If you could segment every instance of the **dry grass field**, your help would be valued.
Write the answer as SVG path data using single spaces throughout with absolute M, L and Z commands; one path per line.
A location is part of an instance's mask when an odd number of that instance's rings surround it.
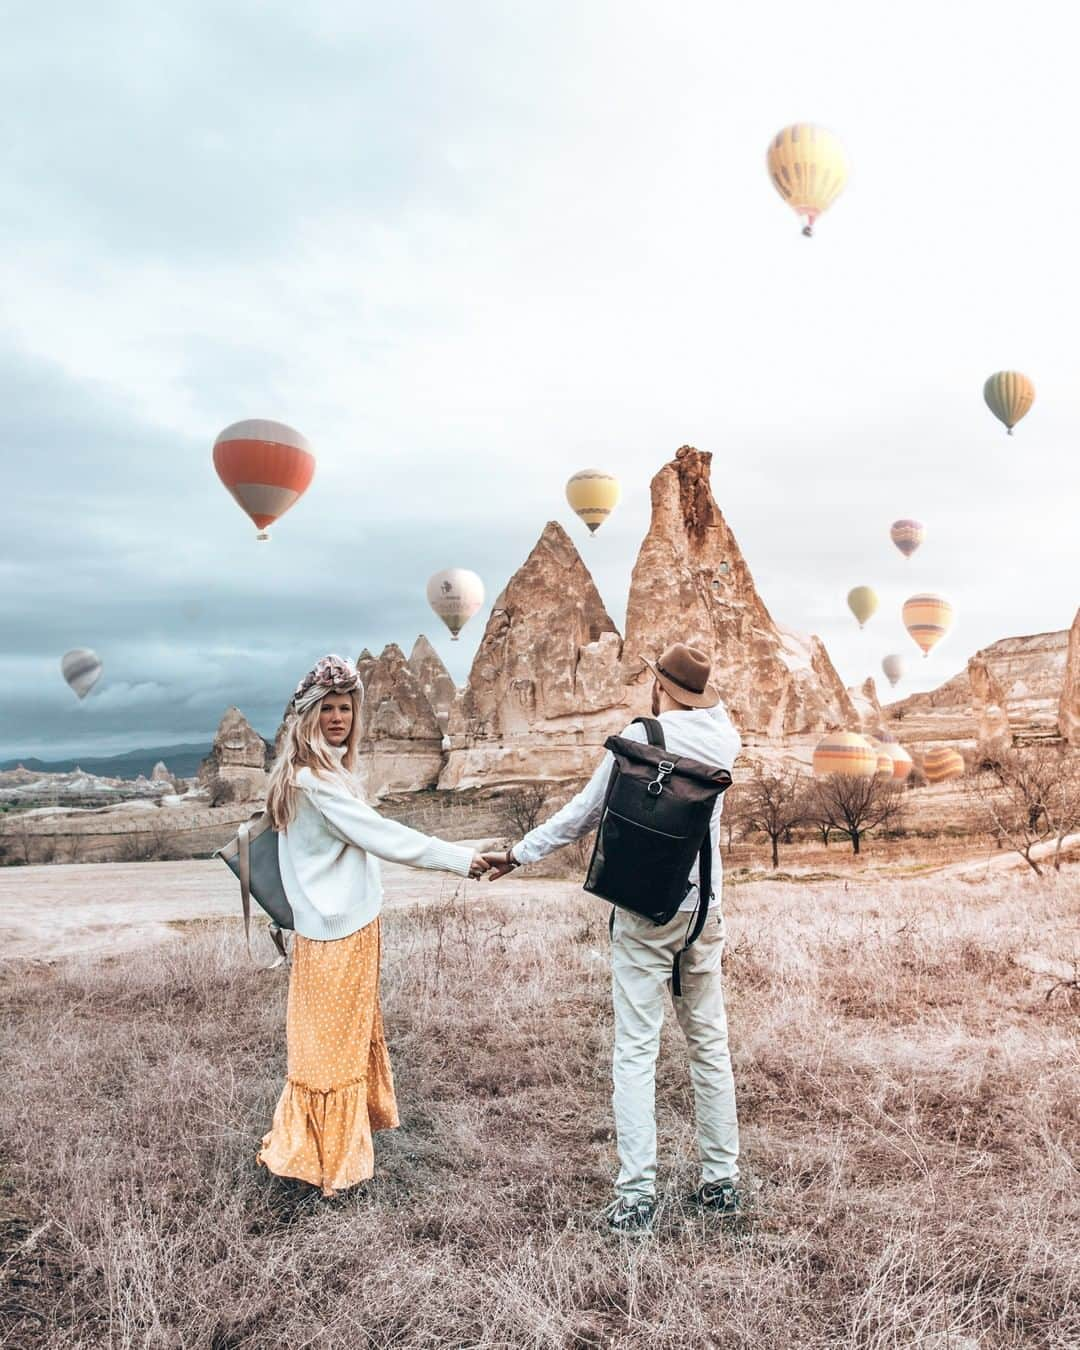
M 253 1152 L 271 1113 L 284 1069 L 284 973 L 252 970 L 233 922 L 195 924 L 184 941 L 94 964 L 8 965 L 3 976 L 0 1223 L 0 1342 L 9 1346 L 247 1348 L 284 1347 L 797 1347 L 1080 1347 L 1080 991 L 1015 962 L 1025 952 L 1068 961 L 1080 956 L 1080 867 L 1044 881 L 1018 872 L 976 882 L 944 879 L 746 881 L 728 891 L 726 980 L 742 1121 L 748 1213 L 735 1223 L 704 1222 L 680 1203 L 695 1181 L 691 1100 L 678 1032 L 669 1026 L 658 1084 L 664 1207 L 654 1240 L 622 1243 L 592 1226 L 614 1174 L 608 1071 L 610 1029 L 605 906 L 583 897 L 553 909 L 530 899 L 527 880 L 385 917 L 383 991 L 404 1127 L 379 1139 L 375 1182 L 330 1202 L 256 1170 Z

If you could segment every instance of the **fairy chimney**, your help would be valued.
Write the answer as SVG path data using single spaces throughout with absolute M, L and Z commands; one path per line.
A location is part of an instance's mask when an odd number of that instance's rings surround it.
M 442 660 L 426 636 L 420 635 L 416 639 L 408 660 L 408 666 L 419 683 L 434 712 L 441 730 L 445 734 L 448 729 L 451 709 L 457 692 L 455 684 Z
M 625 725 L 624 694 L 620 670 L 621 638 L 576 547 L 560 524 L 549 521 L 528 557 L 496 600 L 471 669 L 468 683 L 454 704 L 449 723 L 450 751 L 439 787 L 450 788 L 538 779 L 567 779 L 587 776 L 595 766 L 604 738 Z
M 198 773 L 198 783 L 212 792 L 212 799 L 233 802 L 254 802 L 262 799 L 266 790 L 268 746 L 237 708 L 231 706 L 222 717 L 209 756 L 202 761 Z
M 364 690 L 360 727 L 360 756 L 369 795 L 378 796 L 389 792 L 418 790 L 436 785 L 442 766 L 442 731 L 422 686 L 397 644 L 389 644 L 377 658 L 360 659 L 357 664 Z
M 652 519 L 633 570 L 626 622 L 624 671 L 634 712 L 647 710 L 650 681 L 641 656 L 655 657 L 674 641 L 700 646 L 713 659 L 713 679 L 737 727 L 749 743 L 777 743 L 784 739 L 814 737 L 829 729 L 858 725 L 856 710 L 818 637 L 803 637 L 776 624 L 762 600 L 738 544 L 713 497 L 710 481 L 711 454 L 684 445 L 651 481 Z

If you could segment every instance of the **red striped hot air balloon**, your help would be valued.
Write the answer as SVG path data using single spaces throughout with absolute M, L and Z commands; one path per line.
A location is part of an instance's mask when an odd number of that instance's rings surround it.
M 893 522 L 890 528 L 890 537 L 894 545 L 905 557 L 910 558 L 923 542 L 926 534 L 926 526 L 917 520 L 904 518 Z
M 927 752 L 923 760 L 923 770 L 929 783 L 933 784 L 950 780 L 962 776 L 965 771 L 965 762 L 959 751 L 949 747 L 937 747 Z
M 829 733 L 818 742 L 813 754 L 813 771 L 820 776 L 835 774 L 847 776 L 874 777 L 878 770 L 878 753 L 862 735 L 849 732 Z
M 311 483 L 315 469 L 315 458 L 306 439 L 293 428 L 275 421 L 252 419 L 234 423 L 221 432 L 214 443 L 213 462 L 220 479 L 240 506 L 258 527 L 257 540 L 269 540 L 268 527 L 293 506 Z

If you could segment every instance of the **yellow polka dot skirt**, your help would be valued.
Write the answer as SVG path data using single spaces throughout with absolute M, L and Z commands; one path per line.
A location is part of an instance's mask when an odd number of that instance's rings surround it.
M 327 1196 L 373 1176 L 373 1131 L 396 1127 L 399 1121 L 378 996 L 380 932 L 378 919 L 344 940 L 318 941 L 295 935 L 287 1010 L 288 1078 L 257 1160 L 277 1175 L 300 1179 L 321 1187 Z

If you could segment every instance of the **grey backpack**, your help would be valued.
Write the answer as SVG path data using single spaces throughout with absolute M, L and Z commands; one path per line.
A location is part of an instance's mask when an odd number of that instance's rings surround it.
M 239 880 L 246 936 L 250 953 L 251 896 L 270 918 L 269 933 L 280 954 L 279 964 L 287 958 L 282 931 L 294 929 L 293 913 L 282 882 L 278 858 L 278 832 L 273 829 L 268 812 L 258 812 L 240 826 L 237 835 L 213 854 L 222 859 Z

